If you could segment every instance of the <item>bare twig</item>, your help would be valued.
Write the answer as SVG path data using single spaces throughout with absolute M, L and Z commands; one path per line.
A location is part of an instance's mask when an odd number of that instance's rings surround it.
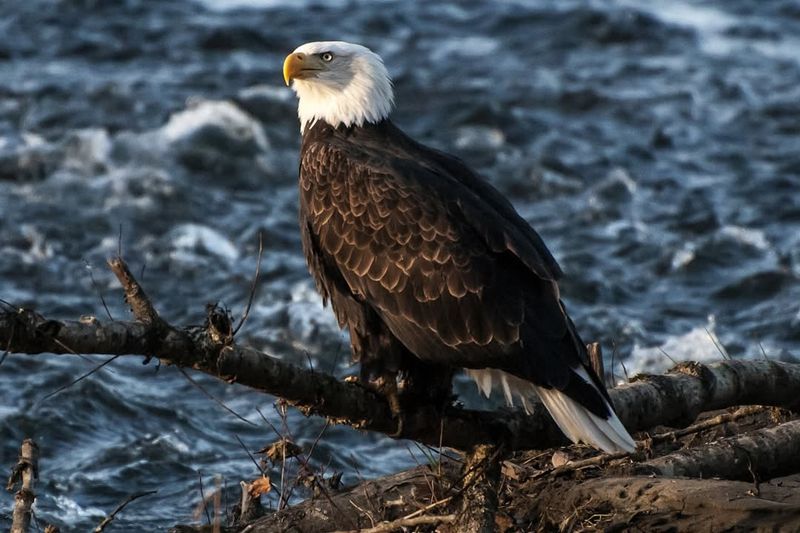
M 324 484 L 321 482 L 311 466 L 309 459 L 301 453 L 294 455 L 296 461 L 300 462 L 305 471 L 311 474 L 313 479 L 314 484 L 320 491 L 327 501 L 331 504 L 332 508 L 339 512 L 353 527 L 357 526 L 346 513 L 344 513 L 332 498 Z M 277 401 L 275 407 L 281 417 L 284 434 L 280 434 L 281 439 L 293 442 L 293 437 L 289 428 L 287 414 L 287 406 L 285 401 Z M 279 499 L 279 510 L 288 505 L 291 495 L 299 480 L 296 478 L 294 482 L 287 492 L 282 492 Z M 281 485 L 281 490 L 284 491 L 284 480 L 286 461 L 286 446 L 282 446 Z M 330 422 L 326 423 L 312 446 L 311 454 L 324 433 Z
M 107 305 L 103 295 L 93 275 L 93 268 L 89 262 L 84 259 L 84 263 L 89 275 L 92 285 L 100 299 L 103 306 L 109 319 L 113 321 L 114 319 Z
M 256 269 L 251 286 L 247 305 L 238 325 L 234 329 L 232 335 L 235 336 L 244 324 L 249 315 L 257 287 L 260 275 L 260 269 L 263 252 L 263 236 L 261 232 L 259 232 L 259 245 Z
M 630 456 L 629 452 L 619 452 L 608 454 L 602 454 L 581 460 L 571 461 L 561 466 L 541 471 L 533 475 L 531 479 L 537 479 L 546 476 L 556 477 L 585 468 L 593 466 L 601 466 Z
M 716 337 L 706 326 L 704 329 L 712 342 L 720 354 L 723 359 L 731 360 L 730 356 L 725 349 L 721 346 Z
M 195 380 L 181 367 L 177 367 L 178 369 L 189 382 L 194 386 L 199 389 L 202 393 L 215 402 L 238 419 L 252 426 L 257 426 L 257 424 L 253 423 L 237 413 L 223 402 L 212 394 L 199 383 Z
M 205 513 L 207 519 L 207 523 L 211 525 L 211 518 L 208 509 L 206 497 L 204 491 L 202 473 L 198 471 L 199 482 L 199 486 L 201 497 L 201 502 L 202 508 Z
M 725 413 L 709 418 L 685 428 L 655 435 L 651 437 L 653 442 L 658 442 L 673 441 L 681 437 L 709 429 L 723 424 L 732 422 L 747 416 L 754 415 L 768 408 L 761 406 L 746 406 L 738 409 L 732 413 Z
M 403 517 L 404 520 L 409 520 L 419 516 L 435 508 L 445 505 L 451 501 L 455 496 L 449 496 L 447 497 L 436 501 Z
M 89 371 L 83 374 L 69 383 L 60 387 L 59 388 L 43 397 L 39 402 L 43 402 L 72 386 L 85 379 L 98 371 L 118 358 L 121 355 L 114 355 L 102 363 L 96 366 Z
M 242 448 L 254 464 L 261 475 L 265 476 L 266 474 L 263 468 L 259 464 L 256 460 L 254 456 L 252 455 L 238 435 L 234 434 L 234 436 L 239 443 Z
M 759 345 L 764 360 L 768 360 L 771 358 L 769 358 L 765 349 L 762 343 L 759 341 L 758 345 Z
M 277 429 L 265 416 L 258 407 L 255 407 L 255 409 L 265 423 L 272 429 L 275 434 L 279 439 L 283 437 L 279 431 Z
M 215 533 L 221 533 L 222 523 L 221 495 L 222 489 L 221 476 L 217 475 L 215 478 L 215 484 L 216 490 L 214 494 L 214 518 L 212 531 Z
M 658 349 L 666 358 L 670 360 L 670 361 L 673 365 L 677 365 L 679 363 L 674 359 L 664 350 L 660 347 Z
M 103 520 L 93 531 L 95 533 L 99 533 L 103 531 L 105 527 L 109 525 L 115 518 L 127 505 L 136 500 L 145 496 L 156 494 L 158 490 L 152 490 L 134 494 L 130 496 L 122 502 L 106 517 Z
M 383 522 L 378 524 L 371 528 L 352 530 L 346 533 L 390 533 L 402 529 L 425 525 L 451 524 L 455 522 L 456 517 L 453 513 L 448 515 L 422 516 L 411 518 L 403 518 L 389 522 Z

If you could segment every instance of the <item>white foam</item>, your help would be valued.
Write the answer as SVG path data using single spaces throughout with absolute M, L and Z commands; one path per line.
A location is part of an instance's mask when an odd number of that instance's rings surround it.
M 289 322 L 288 326 L 293 335 L 305 341 L 312 340 L 322 332 L 335 335 L 340 331 L 338 324 L 332 311 L 324 307 L 321 297 L 314 288 L 313 283 L 308 280 L 303 280 L 293 285 L 291 289 L 291 302 L 286 306 Z
M 484 126 L 463 126 L 457 129 L 455 145 L 459 150 L 496 150 L 500 148 L 505 144 L 506 140 L 505 136 L 500 129 Z
M 209 10 L 218 11 L 226 11 L 238 9 L 263 9 L 286 8 L 306 8 L 317 2 L 310 0 L 199 0 L 199 3 Z M 343 0 L 327 0 L 323 3 L 328 7 L 342 7 L 348 3 Z
M 701 49 L 708 54 L 717 55 L 729 55 L 740 51 L 755 52 L 771 58 L 792 60 L 796 62 L 800 59 L 800 39 L 790 35 L 781 35 L 780 39 L 763 39 L 743 38 L 733 35 L 728 31 L 739 23 L 747 20 L 749 16 L 730 13 L 718 8 L 678 0 L 666 1 L 630 0 L 617 0 L 618 5 L 647 13 L 664 22 L 693 30 L 698 36 Z
M 71 131 L 64 144 L 65 150 L 63 164 L 66 169 L 86 175 L 94 175 L 109 165 L 109 161 L 112 143 L 108 133 L 105 129 L 94 128 Z
M 496 52 L 500 47 L 499 42 L 495 39 L 483 36 L 468 36 L 464 37 L 456 37 L 437 40 L 436 45 L 430 52 L 432 63 L 453 61 L 453 58 L 476 58 L 488 56 Z
M 218 231 L 210 227 L 191 223 L 179 225 L 170 232 L 170 240 L 172 245 L 176 251 L 187 251 L 192 252 L 200 250 L 211 253 L 221 258 L 232 262 L 239 258 L 239 251 L 231 239 L 228 238 Z
M 679 270 L 690 264 L 696 258 L 696 246 L 691 242 L 687 242 L 682 248 L 675 252 L 671 261 L 671 267 L 673 271 Z
M 674 366 L 675 362 L 686 361 L 708 362 L 717 361 L 728 357 L 727 352 L 715 333 L 715 316 L 709 315 L 707 324 L 698 326 L 681 335 L 670 337 L 659 346 L 653 346 L 643 347 L 637 344 L 633 348 L 630 359 L 625 361 L 625 366 L 629 376 L 642 373 L 660 374 Z M 618 369 L 614 369 L 615 374 L 619 374 Z
M 282 86 L 277 86 L 262 84 L 244 88 L 238 92 L 238 96 L 243 99 L 247 99 L 259 97 L 268 100 L 276 102 L 290 102 L 294 101 L 294 94 L 289 88 Z
M 253 118 L 231 102 L 227 101 L 196 100 L 190 103 L 187 109 L 172 114 L 167 123 L 159 130 L 169 143 L 186 139 L 202 128 L 212 126 L 220 128 L 230 137 L 244 141 L 253 141 L 259 149 L 266 151 L 269 146 L 266 136 L 260 124 Z
M 53 245 L 39 227 L 32 223 L 24 223 L 20 225 L 20 232 L 27 240 L 30 247 L 19 256 L 22 261 L 27 264 L 36 264 L 53 257 L 55 252 Z
M 193 450 L 187 443 L 178 436 L 178 432 L 176 429 L 175 431 L 157 436 L 152 441 L 153 445 L 163 442 L 176 451 L 185 454 Z
M 55 508 L 57 511 L 54 515 L 63 523 L 70 524 L 79 522 L 88 517 L 101 517 L 106 515 L 106 511 L 97 507 L 83 507 L 77 501 L 62 494 L 55 497 Z
M 701 48 L 707 53 L 723 55 L 729 53 L 735 48 L 736 44 L 733 39 L 726 36 L 725 31 L 736 23 L 737 18 L 722 10 L 712 7 L 698 5 L 678 0 L 668 2 L 640 0 L 618 0 L 618 4 L 624 7 L 632 8 L 649 14 L 666 23 L 691 29 L 699 36 Z
M 720 229 L 719 233 L 723 236 L 752 247 L 764 251 L 770 250 L 771 246 L 764 232 L 760 230 L 748 228 L 740 226 L 730 225 L 726 225 Z

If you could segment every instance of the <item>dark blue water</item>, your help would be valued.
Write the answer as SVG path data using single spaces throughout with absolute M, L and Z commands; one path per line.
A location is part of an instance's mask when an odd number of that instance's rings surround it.
M 568 274 L 561 290 L 585 339 L 596 339 L 634 370 L 659 371 L 670 365 L 661 348 L 674 358 L 719 359 L 716 342 L 733 357 L 786 357 L 800 341 L 800 6 L 796 1 L 648 2 L 643 0 L 508 2 L 219 1 L 29 0 L 0 2 L 0 298 L 58 318 L 105 317 L 100 294 L 117 320 L 130 317 L 105 262 L 119 246 L 165 318 L 177 324 L 200 323 L 206 302 L 220 301 L 240 315 L 255 267 L 259 232 L 264 234 L 263 282 L 242 338 L 273 355 L 297 363 L 348 375 L 346 341 L 314 292 L 301 255 L 296 220 L 296 172 L 299 135 L 293 94 L 281 84 L 281 59 L 296 46 L 309 40 L 342 39 L 365 43 L 383 56 L 397 84 L 396 122 L 416 138 L 460 155 L 501 189 L 540 232 Z M 258 475 L 235 435 L 253 451 L 275 439 L 255 408 L 280 427 L 273 399 L 199 375 L 193 377 L 254 426 L 237 420 L 175 370 L 125 357 L 48 400 L 43 398 L 106 359 L 100 356 L 11 356 L 0 367 L 0 469 L 11 468 L 21 439 L 33 436 L 43 449 L 37 517 L 68 530 L 87 530 L 130 493 L 158 488 L 158 494 L 130 505 L 112 526 L 118 531 L 148 531 L 194 520 L 201 473 L 208 491 L 220 475 L 232 502 L 239 481 Z M 405 444 L 343 428 L 328 428 L 314 453 L 315 464 L 344 472 L 346 482 L 387 473 L 415 463 Z M 288 426 L 296 441 L 308 449 L 324 423 L 289 410 Z M 13 499 L 0 495 L 0 528 Z M 476 406 L 474 387 L 464 383 L 460 390 Z

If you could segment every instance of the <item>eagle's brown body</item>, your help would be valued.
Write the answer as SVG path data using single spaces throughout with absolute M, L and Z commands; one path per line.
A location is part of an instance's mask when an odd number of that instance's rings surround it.
M 455 158 L 416 143 L 387 120 L 374 124 L 335 128 L 321 120 L 307 128 L 303 135 L 300 168 L 300 223 L 307 262 L 323 298 L 330 301 L 340 325 L 349 329 L 354 357 L 363 363 L 367 375 L 401 370 L 418 372 L 417 383 L 423 389 L 449 377 L 452 368 L 496 368 L 544 388 L 559 390 L 602 419 L 610 415 L 605 388 L 588 366 L 585 348 L 560 301 L 556 281 L 562 272 L 536 232 L 520 217 L 504 197 Z M 584 369 L 594 387 L 576 374 L 576 369 Z

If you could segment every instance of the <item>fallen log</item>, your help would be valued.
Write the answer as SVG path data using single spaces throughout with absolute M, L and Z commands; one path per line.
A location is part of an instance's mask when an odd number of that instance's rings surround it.
M 283 398 L 307 415 L 325 416 L 333 422 L 438 446 L 467 450 L 482 444 L 503 445 L 506 450 L 543 449 L 568 443 L 547 412 L 538 403 L 530 416 L 518 411 L 487 412 L 448 407 L 442 412 L 422 409 L 408 415 L 401 434 L 394 434 L 396 423 L 384 398 L 359 384 L 341 381 L 332 376 L 286 363 L 254 349 L 236 344 L 230 317 L 218 307 L 208 309 L 205 326 L 178 328 L 163 321 L 123 261 L 117 257 L 108 262 L 123 286 L 126 298 L 137 318 L 134 322 L 115 321 L 104 323 L 91 316 L 78 321 L 53 320 L 26 309 L 9 309 L 0 313 L 0 344 L 11 353 L 42 354 L 99 353 L 113 355 L 157 357 L 162 363 L 190 367 L 230 382 L 237 382 Z M 704 365 L 697 363 L 681 363 L 664 376 L 637 376 L 632 383 L 615 388 L 610 393 L 621 420 L 632 431 L 648 429 L 659 424 L 688 425 L 701 411 L 745 404 L 754 404 L 790 407 L 797 404 L 800 387 L 800 365 L 782 362 L 736 360 Z
M 794 420 L 776 426 L 714 441 L 703 446 L 689 448 L 634 465 L 633 472 L 642 475 L 657 475 L 667 477 L 721 478 L 735 480 L 767 479 L 800 471 L 800 420 Z
M 549 523 L 558 525 L 565 531 L 583 528 L 610 531 L 800 531 L 800 493 L 797 489 L 800 475 L 774 480 L 761 486 L 761 496 L 754 496 L 752 483 L 724 480 L 662 479 L 647 477 L 597 478 L 574 485 L 564 494 L 560 493 L 563 503 L 556 508 L 558 512 L 549 514 Z

